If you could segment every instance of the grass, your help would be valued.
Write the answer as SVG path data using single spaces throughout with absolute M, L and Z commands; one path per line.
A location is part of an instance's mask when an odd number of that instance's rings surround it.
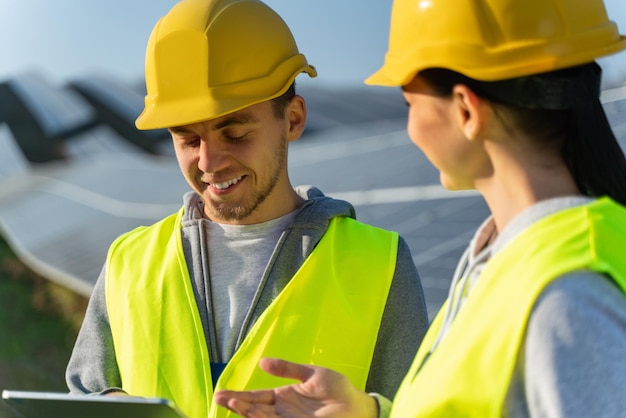
M 64 379 L 65 368 L 87 305 L 87 299 L 33 272 L 20 262 L 5 241 L 0 236 L 0 389 L 53 391 L 62 392 L 68 391 Z M 12 417 L 11 413 L 3 402 L 0 402 L 0 417 Z

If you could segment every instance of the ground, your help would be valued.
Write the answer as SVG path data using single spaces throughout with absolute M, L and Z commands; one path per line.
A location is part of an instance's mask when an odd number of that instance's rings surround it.
M 68 391 L 64 380 L 64 371 L 86 308 L 87 299 L 72 292 L 34 273 L 18 260 L 4 240 L 0 237 L 0 389 L 53 391 L 60 392 Z M 0 418 L 14 417 L 4 402 L 0 402 Z

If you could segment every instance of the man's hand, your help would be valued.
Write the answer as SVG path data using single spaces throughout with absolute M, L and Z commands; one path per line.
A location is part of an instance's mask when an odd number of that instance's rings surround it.
M 102 396 L 125 396 L 130 397 L 131 395 L 120 389 L 109 389 L 102 392 L 99 394 Z
M 378 414 L 378 407 L 375 399 L 354 387 L 348 378 L 339 373 L 325 368 L 294 363 L 277 359 L 263 358 L 260 362 L 261 369 L 270 374 L 281 377 L 295 379 L 301 383 L 266 390 L 244 391 L 236 391 L 224 390 L 216 392 L 214 398 L 217 403 L 244 417 L 251 418 L 272 418 L 276 417 L 295 418 L 307 417 L 330 418 L 356 417 L 361 418 L 376 418 Z

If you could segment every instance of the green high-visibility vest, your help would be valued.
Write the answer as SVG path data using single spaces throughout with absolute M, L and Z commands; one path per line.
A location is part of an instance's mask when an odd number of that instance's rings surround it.
M 440 329 L 447 302 L 436 317 L 423 341 L 413 364 L 394 399 L 391 418 L 432 417 L 456 417 L 497 418 L 501 417 L 505 399 L 531 311 L 538 296 L 549 283 L 566 273 L 583 269 L 589 269 L 609 275 L 622 290 L 626 291 L 626 259 L 623 252 L 626 247 L 626 209 L 606 197 L 589 204 L 564 210 L 540 220 L 524 231 L 489 261 L 442 342 L 437 347 L 420 369 Z
M 235 416 L 212 402 L 214 389 L 230 389 L 243 390 L 275 387 L 294 382 L 268 375 L 257 367 L 261 357 L 274 357 L 331 368 L 347 375 L 358 388 L 365 388 L 379 327 L 396 264 L 398 234 L 366 225 L 349 218 L 334 218 L 320 242 L 288 284 L 256 322 L 213 388 L 207 344 L 186 265 L 181 240 L 182 210 L 150 227 L 137 229 L 117 239 L 111 247 L 107 258 L 106 297 L 117 361 L 124 389 L 131 395 L 172 399 L 190 418 Z

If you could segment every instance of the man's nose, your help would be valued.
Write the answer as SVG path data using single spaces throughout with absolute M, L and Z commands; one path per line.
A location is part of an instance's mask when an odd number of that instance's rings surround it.
M 228 153 L 218 142 L 203 138 L 200 145 L 200 151 L 198 163 L 198 167 L 201 171 L 211 173 L 217 172 L 223 169 L 228 165 L 230 158 Z

